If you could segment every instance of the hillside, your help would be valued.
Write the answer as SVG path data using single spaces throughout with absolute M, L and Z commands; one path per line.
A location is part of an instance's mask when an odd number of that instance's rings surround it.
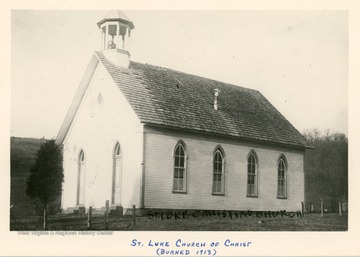
M 27 197 L 26 192 L 26 180 L 30 173 L 30 167 L 34 164 L 35 160 L 36 154 L 41 145 L 46 141 L 45 139 L 23 138 L 12 137 L 11 140 L 11 196 L 10 203 L 15 206 L 11 209 L 12 217 L 22 217 L 26 216 L 33 215 L 35 210 L 30 198 Z
M 305 161 L 305 200 L 308 210 L 310 204 L 313 204 L 314 211 L 320 211 L 320 201 L 324 200 L 324 208 L 330 212 L 334 212 L 338 211 L 339 202 L 343 203 L 347 203 L 348 195 L 348 139 L 344 134 L 338 133 L 330 133 L 328 130 L 322 133 L 316 129 L 305 133 L 304 135 L 310 144 L 314 146 L 314 149 L 306 150 Z M 348 209 L 344 205 L 343 208 Z

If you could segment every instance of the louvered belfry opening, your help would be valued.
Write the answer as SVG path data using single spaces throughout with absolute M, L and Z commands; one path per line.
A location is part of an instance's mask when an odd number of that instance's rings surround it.
M 131 31 L 134 27 L 133 23 L 130 20 L 125 14 L 120 11 L 110 11 L 106 17 L 97 23 L 101 33 L 101 49 L 109 60 L 115 65 L 124 67 L 128 68 L 130 61 L 130 39 Z

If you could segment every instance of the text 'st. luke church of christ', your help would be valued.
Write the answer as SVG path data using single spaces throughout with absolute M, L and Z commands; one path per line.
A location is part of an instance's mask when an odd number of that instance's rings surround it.
M 135 205 L 139 210 L 154 209 L 254 210 L 299 210 L 304 199 L 304 154 L 307 143 L 300 133 L 257 91 L 173 70 L 130 61 L 130 41 L 133 24 L 121 11 L 114 11 L 98 23 L 102 36 L 102 50 L 94 53 L 57 137 L 57 143 L 63 145 L 64 180 L 62 198 L 62 207 L 65 212 L 91 206 L 96 209 L 104 208 L 107 199 L 112 209 L 125 213 Z

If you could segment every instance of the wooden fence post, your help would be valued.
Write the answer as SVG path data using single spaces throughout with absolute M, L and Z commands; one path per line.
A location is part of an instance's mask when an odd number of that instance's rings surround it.
M 108 229 L 108 221 L 107 217 L 108 219 L 109 204 L 109 200 L 106 200 L 105 207 L 104 222 L 105 229 Z
M 133 227 L 136 223 L 136 221 L 135 216 L 136 218 L 135 211 L 136 207 L 134 204 L 133 206 L 132 221 L 132 225 Z
M 46 230 L 47 228 L 47 219 L 48 219 L 47 215 L 46 204 L 43 211 L 43 230 Z
M 322 199 L 321 201 L 321 217 L 325 216 L 324 215 L 324 203 Z
M 92 210 L 92 206 L 90 206 L 88 210 L 88 214 L 87 225 L 87 229 L 90 229 L 91 225 Z
M 305 208 L 304 203 L 305 202 L 301 202 L 302 210 L 302 219 L 304 216 Z
M 342 216 L 342 204 L 343 203 L 339 202 L 339 216 Z

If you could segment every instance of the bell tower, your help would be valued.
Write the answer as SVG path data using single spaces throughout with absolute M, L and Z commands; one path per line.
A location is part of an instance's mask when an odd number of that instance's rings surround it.
M 134 27 L 133 23 L 129 20 L 123 12 L 119 11 L 110 11 L 106 17 L 97 23 L 98 26 L 101 32 L 101 49 L 107 59 L 116 65 L 128 68 L 130 61 L 130 39 L 131 31 Z

